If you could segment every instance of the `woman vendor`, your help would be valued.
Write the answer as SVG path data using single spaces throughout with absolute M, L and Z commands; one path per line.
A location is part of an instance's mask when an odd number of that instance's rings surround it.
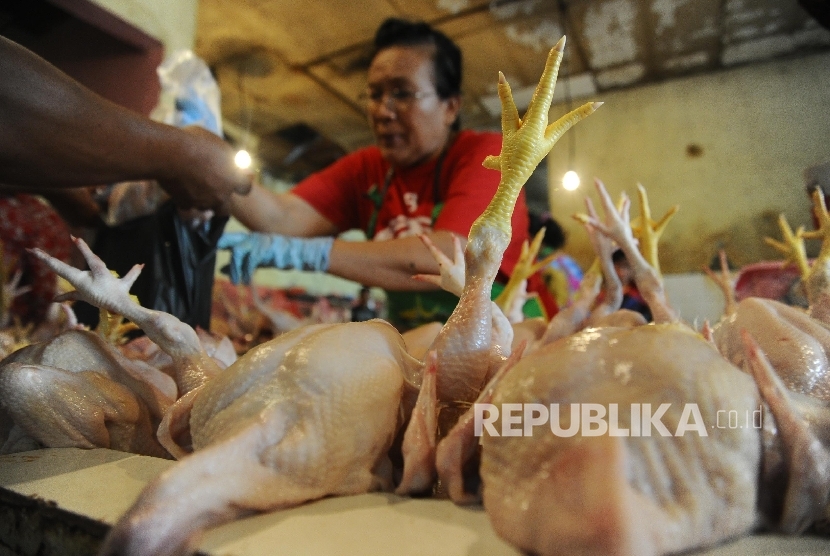
M 228 233 L 218 246 L 231 249 L 231 279 L 248 283 L 256 266 L 326 271 L 368 286 L 380 286 L 389 292 L 389 320 L 405 330 L 427 321 L 446 320 L 458 300 L 446 292 L 430 291 L 435 286 L 411 279 L 414 273 L 438 273 L 438 265 L 417 235 L 425 232 L 444 253 L 451 254 L 454 234 L 465 242 L 473 221 L 483 212 L 497 188 L 499 173 L 482 167 L 484 157 L 500 153 L 501 134 L 460 130 L 462 59 L 460 49 L 447 36 L 425 24 L 389 18 L 380 26 L 375 37 L 375 50 L 369 67 L 365 103 L 376 145 L 353 152 L 322 171 L 308 177 L 287 193 L 277 194 L 256 185 L 248 196 L 234 195 L 230 212 L 247 227 L 267 234 Z M 527 237 L 528 214 L 524 193 L 519 196 L 512 221 L 513 236 L 500 268 L 499 281 L 506 282 Z M 350 229 L 363 229 L 371 242 L 338 241 L 331 237 Z M 495 284 L 494 295 L 501 289 Z

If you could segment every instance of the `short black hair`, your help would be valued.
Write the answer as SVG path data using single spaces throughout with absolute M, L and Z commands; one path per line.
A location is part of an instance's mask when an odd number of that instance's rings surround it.
M 545 228 L 545 233 L 543 239 L 543 244 L 555 250 L 562 248 L 565 244 L 566 240 L 566 233 L 560 224 L 547 213 L 540 215 L 529 213 L 529 229 L 530 235 L 534 237 L 540 229 Z
M 397 46 L 435 46 L 433 60 L 436 92 L 441 100 L 461 95 L 462 71 L 462 57 L 461 50 L 454 41 L 440 31 L 421 21 L 415 22 L 397 18 L 388 18 L 379 26 L 374 39 L 374 49 L 371 56 L 372 61 L 382 49 Z M 458 130 L 461 122 L 457 119 L 453 126 L 453 130 Z
M 627 263 L 627 258 L 625 254 L 622 249 L 618 248 L 612 254 L 612 261 L 614 264 Z

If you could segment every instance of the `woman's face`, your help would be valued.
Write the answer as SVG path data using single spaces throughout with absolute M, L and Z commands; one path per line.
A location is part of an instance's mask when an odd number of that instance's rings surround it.
M 374 57 L 368 72 L 368 110 L 369 122 L 383 157 L 395 167 L 413 166 L 439 154 L 447 143 L 451 126 L 457 116 L 461 101 L 457 96 L 442 100 L 437 95 L 433 73 L 432 48 L 425 46 L 394 46 L 382 50 Z

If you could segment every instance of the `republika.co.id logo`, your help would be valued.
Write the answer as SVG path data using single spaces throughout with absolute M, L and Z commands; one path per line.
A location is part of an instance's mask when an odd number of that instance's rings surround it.
M 506 403 L 499 406 L 487 403 L 475 403 L 474 408 L 474 434 L 479 437 L 485 433 L 490 436 L 532 436 L 535 427 L 548 426 L 553 434 L 561 437 L 594 436 L 648 437 L 653 435 L 666 436 L 682 436 L 688 433 L 709 436 L 707 428 L 697 403 L 685 403 L 673 432 L 663 423 L 662 418 L 672 405 L 666 402 L 654 408 L 648 403 L 633 403 L 629 405 L 630 417 L 625 428 L 620 423 L 619 404 L 575 403 L 562 405 L 564 409 L 569 406 L 570 416 L 567 428 L 561 427 L 560 404 L 520 403 Z M 717 410 L 715 423 L 708 428 L 727 429 L 752 428 L 759 430 L 762 426 L 762 412 L 760 407 L 755 410 Z M 495 425 L 501 416 L 500 429 Z

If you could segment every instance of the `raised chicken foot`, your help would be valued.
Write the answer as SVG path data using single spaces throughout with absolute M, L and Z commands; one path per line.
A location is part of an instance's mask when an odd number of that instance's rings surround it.
M 143 308 L 129 296 L 128 292 L 140 273 L 143 265 L 136 265 L 122 278 L 116 278 L 107 268 L 103 261 L 95 255 L 83 240 L 73 237 L 74 242 L 85 258 L 90 270 L 82 271 L 52 257 L 37 248 L 31 252 L 67 281 L 77 290 L 59 296 L 58 300 L 83 300 L 97 307 L 123 316 L 139 326 L 160 348 L 171 356 L 175 362 L 177 386 L 181 395 L 201 385 L 220 372 L 216 362 L 205 353 L 194 330 L 170 314 Z
M 727 317 L 735 313 L 737 309 L 737 302 L 735 297 L 734 282 L 729 269 L 726 253 L 722 248 L 719 252 L 719 259 L 721 270 L 719 274 L 717 274 L 707 266 L 703 267 L 705 273 L 721 290 L 724 296 L 725 303 L 724 314 Z
M 640 215 L 631 221 L 633 235 L 639 242 L 639 250 L 658 275 L 661 275 L 658 251 L 658 243 L 668 223 L 680 207 L 676 205 L 671 207 L 663 217 L 658 222 L 652 219 L 646 190 L 643 185 L 638 183 L 637 187 L 641 210 Z
M 778 219 L 779 229 L 781 230 L 783 241 L 768 237 L 764 238 L 765 242 L 780 252 L 785 256 L 785 265 L 791 264 L 796 266 L 799 270 L 802 277 L 806 279 L 810 270 L 810 265 L 806 253 L 806 249 L 804 239 L 804 227 L 800 226 L 794 231 L 790 226 L 785 216 L 781 214 Z
M 439 267 L 439 275 L 418 274 L 413 275 L 413 279 L 431 283 L 460 298 L 464 287 L 466 270 L 463 250 L 458 236 L 453 236 L 454 255 L 452 260 L 446 256 L 432 241 L 428 235 L 422 233 L 419 237 L 430 252 Z
M 522 311 L 523 306 L 527 299 L 526 289 L 527 281 L 530 277 L 553 261 L 557 254 L 552 253 L 541 261 L 536 261 L 546 229 L 542 228 L 535 236 L 531 242 L 523 242 L 520 256 L 506 285 L 495 301 L 511 322 L 516 324 L 524 319 Z
M 629 211 L 630 200 L 625 196 L 618 211 L 601 181 L 597 179 L 595 183 L 606 217 L 604 222 L 595 217 L 579 214 L 577 218 L 587 224 L 596 228 L 613 239 L 625 254 L 634 271 L 634 279 L 641 294 L 651 309 L 655 322 L 660 323 L 674 322 L 678 320 L 677 316 L 669 305 L 665 293 L 662 280 L 658 272 L 643 256 L 637 248 L 630 223 Z
M 803 232 L 802 236 L 806 239 L 821 239 L 822 243 L 819 254 L 813 263 L 805 280 L 806 289 L 810 307 L 809 309 L 811 316 L 825 324 L 830 324 L 830 216 L 826 207 L 823 194 L 820 188 L 816 188 L 813 192 L 813 199 L 814 211 L 819 222 L 819 229 L 811 232 Z
M 535 168 L 565 131 L 597 109 L 602 103 L 588 103 L 567 114 L 555 122 L 548 125 L 548 115 L 565 43 L 564 36 L 550 52 L 543 73 L 524 118 L 520 118 L 510 88 L 503 74 L 499 74 L 498 92 L 502 106 L 502 148 L 499 156 L 487 156 L 483 166 L 502 172 L 496 194 L 481 216 L 472 225 L 464 254 L 466 270 L 464 286 L 459 303 L 432 347 L 438 354 L 438 399 L 467 403 L 474 401 L 488 378 L 502 363 L 509 346 L 494 350 L 492 346 L 492 309 L 490 301 L 491 288 L 511 234 L 511 216 L 521 188 Z

